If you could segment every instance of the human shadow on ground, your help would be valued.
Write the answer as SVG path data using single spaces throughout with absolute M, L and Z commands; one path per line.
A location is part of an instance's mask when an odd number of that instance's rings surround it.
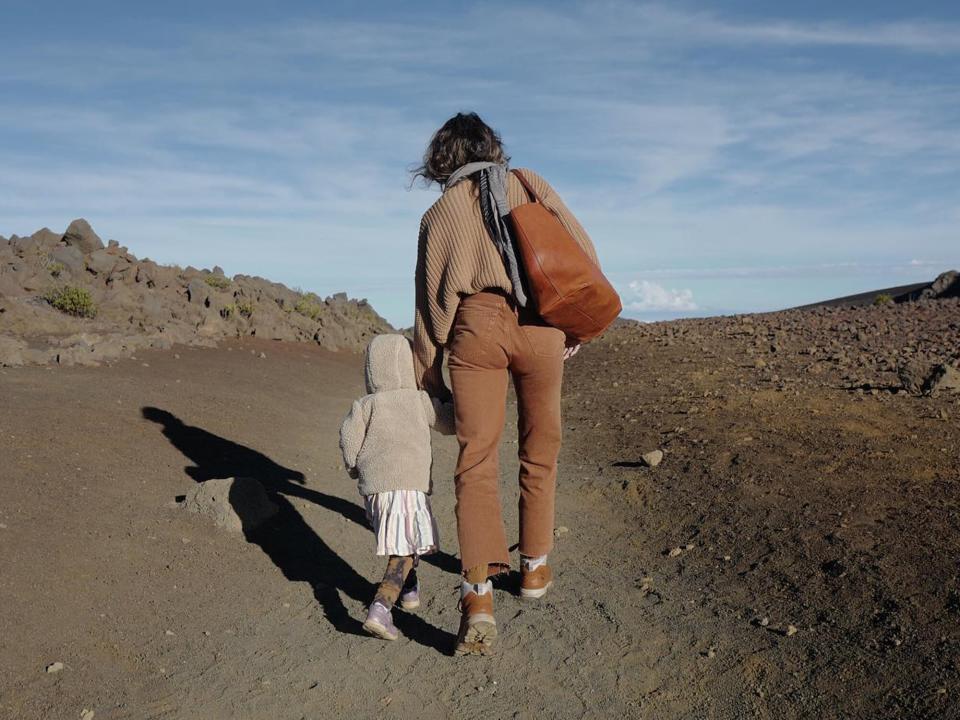
M 185 473 L 197 482 L 218 478 L 253 477 L 261 483 L 270 499 L 279 509 L 277 515 L 255 529 L 248 529 L 246 520 L 241 514 L 246 540 L 259 546 L 290 581 L 308 583 L 327 618 L 338 631 L 349 634 L 363 634 L 361 623 L 350 616 L 339 595 L 341 591 L 353 600 L 365 604 L 373 597 L 376 585 L 360 575 L 316 534 L 286 496 L 302 497 L 340 514 L 353 522 L 367 526 L 364 510 L 346 500 L 303 487 L 305 476 L 299 471 L 282 466 L 261 453 L 200 428 L 186 424 L 171 412 L 147 405 L 140 409 L 144 418 L 161 426 L 163 435 L 194 464 L 185 468 Z M 410 639 L 444 654 L 450 654 L 454 639 L 453 635 L 431 625 L 418 616 L 399 611 L 395 615 L 395 623 Z M 233 503 L 239 515 L 245 510 L 242 503 Z

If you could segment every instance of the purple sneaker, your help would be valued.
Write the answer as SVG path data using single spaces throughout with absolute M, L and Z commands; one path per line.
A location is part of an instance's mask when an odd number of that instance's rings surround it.
M 402 609 L 409 611 L 418 609 L 420 607 L 419 584 L 416 578 L 410 587 L 405 586 L 399 598 L 399 602 Z
M 363 624 L 363 629 L 370 634 L 383 639 L 392 641 L 398 639 L 398 632 L 392 620 L 391 611 L 379 602 L 375 601 L 370 605 L 365 622 Z

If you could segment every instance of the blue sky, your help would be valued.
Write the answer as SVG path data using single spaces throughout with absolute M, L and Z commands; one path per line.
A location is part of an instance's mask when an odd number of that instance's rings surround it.
M 341 290 L 367 299 L 396 326 L 412 324 L 412 278 L 419 218 L 438 192 L 410 186 L 409 173 L 434 129 L 455 111 L 475 109 L 501 131 L 515 165 L 532 167 L 547 177 L 588 228 L 631 316 L 643 319 L 776 309 L 879 287 L 924 280 L 960 263 L 960 8 L 956 3 L 640 3 L 618 2 L 355 3 L 169 2 L 146 9 L 119 2 L 54 3 L 3 1 L 0 31 L 0 235 L 27 234 L 44 225 L 61 230 L 73 217 L 86 216 L 104 238 L 116 238 L 142 257 L 264 276 L 325 295 Z

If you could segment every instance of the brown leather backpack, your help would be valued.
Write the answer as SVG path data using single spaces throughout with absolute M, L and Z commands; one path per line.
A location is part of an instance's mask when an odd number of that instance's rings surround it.
M 605 331 L 622 310 L 620 298 L 602 272 L 563 225 L 555 214 L 546 207 L 521 172 L 515 169 L 511 170 L 530 196 L 530 201 L 513 208 L 510 213 L 515 238 L 527 281 L 528 295 L 539 315 L 550 325 L 564 331 L 569 338 L 579 343 L 587 342 Z

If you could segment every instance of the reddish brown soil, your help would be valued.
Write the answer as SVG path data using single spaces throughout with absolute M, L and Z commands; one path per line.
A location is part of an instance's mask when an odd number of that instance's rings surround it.
M 618 327 L 569 361 L 565 398 L 566 432 L 558 506 L 557 585 L 540 605 L 520 603 L 511 577 L 495 593 L 501 640 L 491 659 L 450 656 L 458 615 L 451 472 L 456 450 L 453 438 L 435 437 L 436 506 L 447 551 L 422 568 L 424 607 L 416 614 L 396 613 L 402 639 L 390 645 L 362 635 L 359 621 L 381 571 L 352 483 L 340 469 L 336 434 L 340 419 L 362 387 L 359 357 L 296 344 L 243 341 L 216 349 L 184 348 L 146 353 L 102 367 L 0 369 L 0 718 L 77 718 L 88 708 L 99 718 L 296 718 L 393 716 L 436 718 L 960 718 L 960 403 L 956 394 L 923 399 L 892 391 L 898 354 L 943 353 L 960 313 L 955 302 L 909 318 L 899 307 L 878 322 L 874 308 L 835 316 L 829 312 Z M 258 533 L 234 536 L 171 504 L 198 480 L 235 475 L 258 476 L 282 507 L 279 519 Z M 503 450 L 507 526 L 515 533 L 515 431 L 506 432 Z M 666 456 L 657 468 L 642 467 L 639 455 L 659 446 Z M 858 331 L 867 350 L 851 352 Z

